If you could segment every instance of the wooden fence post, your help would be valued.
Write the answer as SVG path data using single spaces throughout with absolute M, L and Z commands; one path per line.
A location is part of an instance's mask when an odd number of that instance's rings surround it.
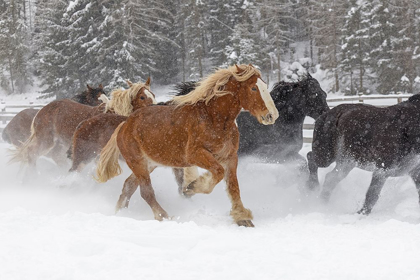
M 359 103 L 364 103 L 364 102 L 363 98 L 362 100 L 363 92 L 359 92 L 358 94 L 359 98 Z
M 1 112 L 6 112 L 6 106 L 4 106 L 1 110 Z M 6 120 L 7 119 L 3 118 L 2 123 L 4 126 L 6 124 Z M 1 101 L 1 104 L 5 104 L 5 101 Z
M 401 103 L 402 101 L 402 97 L 397 97 L 397 103 Z M 403 94 L 401 92 L 397 92 L 397 95 Z

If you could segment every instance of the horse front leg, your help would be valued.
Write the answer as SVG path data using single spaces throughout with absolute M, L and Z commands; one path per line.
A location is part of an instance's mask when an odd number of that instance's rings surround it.
M 231 157 L 227 163 L 225 175 L 225 182 L 226 180 L 228 194 L 232 204 L 232 207 L 230 213 L 236 223 L 240 226 L 250 227 L 254 227 L 254 226 L 251 220 L 253 219 L 252 212 L 244 207 L 240 195 L 240 191 L 237 176 L 237 172 L 238 158 L 237 153 Z
M 420 202 L 420 167 L 416 167 L 410 174 L 410 175 L 414 182 L 416 186 L 417 191 L 419 196 L 419 204 Z
M 209 170 L 203 174 L 199 176 L 184 188 L 183 189 L 183 195 L 189 197 L 197 193 L 202 193 L 207 194 L 211 193 L 216 185 L 223 179 L 225 171 L 223 167 L 214 157 L 210 152 L 204 149 L 200 149 L 199 151 L 193 153 L 188 156 L 189 162 L 195 166 L 191 168 L 192 172 L 196 165 L 197 166 L 204 169 Z
M 178 186 L 178 191 L 180 195 L 183 195 L 184 190 L 188 185 L 199 177 L 198 170 L 196 166 L 191 166 L 193 167 L 178 168 L 174 168 L 172 169 Z
M 331 194 L 340 181 L 342 181 L 350 172 L 354 167 L 354 164 L 346 162 L 337 162 L 335 168 L 326 175 L 325 181 L 320 195 L 324 202 L 328 202 L 331 195 Z
M 309 176 L 306 186 L 307 184 L 307 188 L 312 191 L 315 190 L 319 189 L 320 183 L 319 185 L 318 172 L 318 166 L 315 161 L 314 156 L 312 151 L 307 153 L 307 162 L 308 160 L 307 166 L 309 170 Z
M 371 213 L 372 209 L 378 200 L 382 189 L 385 182 L 388 177 L 381 171 L 374 171 L 372 177 L 372 178 L 368 191 L 367 190 L 365 201 L 363 206 L 362 209 L 357 212 L 359 214 L 369 215 Z

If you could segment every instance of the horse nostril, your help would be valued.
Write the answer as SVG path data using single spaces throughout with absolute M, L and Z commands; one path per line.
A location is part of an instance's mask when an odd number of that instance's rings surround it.
M 269 113 L 266 115 L 266 119 L 270 122 L 274 121 L 273 120 L 273 117 L 271 113 Z

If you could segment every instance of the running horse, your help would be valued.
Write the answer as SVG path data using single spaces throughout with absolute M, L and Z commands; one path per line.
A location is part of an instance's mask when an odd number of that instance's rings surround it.
M 13 117 L 11 121 L 7 124 L 2 133 L 3 140 L 17 147 L 21 146 L 31 135 L 31 125 L 33 120 L 39 109 L 28 108 L 21 111 Z M 103 90 L 103 86 L 100 84 L 97 88 L 93 88 L 87 85 L 87 89 L 81 93 L 74 96 L 71 99 L 79 103 L 91 106 L 98 106 L 102 101 L 98 98 L 102 95 L 107 96 Z
M 60 166 L 65 166 L 67 162 L 66 152 L 70 147 L 73 134 L 80 122 L 93 116 L 105 112 L 113 112 L 117 113 L 129 110 L 131 103 L 141 99 L 141 95 L 154 100 L 154 96 L 150 91 L 150 78 L 145 84 L 142 83 L 132 84 L 130 88 L 120 93 L 123 97 L 118 100 L 108 101 L 106 105 L 92 106 L 84 105 L 68 99 L 64 100 L 53 101 L 41 109 L 35 117 L 32 124 L 31 135 L 25 143 L 15 151 L 11 161 L 18 161 L 29 164 L 30 166 L 35 167 L 37 158 L 41 156 L 46 156 L 50 157 Z
M 117 108 L 111 113 L 101 113 L 83 121 L 79 124 L 74 132 L 72 139 L 72 144 L 67 152 L 67 156 L 72 160 L 72 166 L 69 171 L 71 172 L 76 171 L 80 172 L 84 166 L 96 157 L 107 143 L 115 129 L 121 122 L 125 121 L 130 114 L 140 108 L 157 103 L 152 93 L 147 90 L 137 92 L 134 90 L 127 95 L 125 90 L 119 89 L 121 90 L 116 90 L 111 93 L 111 99 L 107 104 L 107 108 Z M 127 82 L 130 88 L 134 85 L 129 80 Z M 134 87 L 139 87 L 135 83 Z
M 310 176 L 307 186 L 311 189 L 317 189 L 319 184 L 317 171 L 319 167 L 327 167 L 335 161 L 336 167 L 326 175 L 325 181 L 320 195 L 323 200 L 328 201 L 332 192 L 339 182 L 346 177 L 351 170 L 356 167 L 373 172 L 372 179 L 366 195 L 364 204 L 358 212 L 366 215 L 370 214 L 380 195 L 381 190 L 388 177 L 409 175 L 413 180 L 420 197 L 420 93 L 412 96 L 406 101 L 389 107 L 381 108 L 369 105 L 357 104 L 342 104 L 332 109 L 317 120 L 315 124 L 312 151 L 307 154 Z
M 174 97 L 172 106 L 151 106 L 143 108 L 130 115 L 127 120 L 119 125 L 102 151 L 97 169 L 97 180 L 102 183 L 122 173 L 118 161 L 119 155 L 122 154 L 133 174 L 126 179 L 121 195 L 117 203 L 116 210 L 127 207 L 131 197 L 139 185 L 142 198 L 149 204 L 156 220 L 168 219 L 168 214 L 159 204 L 156 200 L 149 174 L 159 165 L 169 166 L 179 168 L 196 166 L 208 170 L 183 189 L 183 193 L 187 195 L 193 195 L 197 193 L 211 193 L 215 186 L 224 178 L 227 184 L 227 189 L 232 205 L 230 214 L 239 226 L 253 227 L 251 210 L 245 208 L 241 200 L 237 176 L 239 133 L 235 120 L 242 108 L 248 110 L 262 123 L 266 125 L 273 124 L 278 117 L 278 112 L 268 91 L 267 86 L 261 79 L 261 73 L 251 65 L 237 65 L 224 69 L 219 69 L 200 82 L 198 87 L 187 95 Z
M 296 161 L 300 167 L 307 168 L 306 159 L 299 154 L 303 144 L 303 124 L 306 116 L 312 117 L 315 120 L 330 109 L 326 101 L 327 94 L 323 91 L 318 81 L 308 73 L 302 80 L 295 82 L 286 82 L 282 81 L 275 84 L 270 94 L 279 113 L 279 117 L 273 126 L 265 126 L 261 124 L 247 112 L 241 112 L 237 119 L 238 127 L 240 134 L 240 141 L 238 153 L 241 156 L 252 155 L 263 159 L 269 162 L 283 163 Z M 176 95 L 186 95 L 196 87 L 196 82 L 193 81 L 189 82 L 184 82 L 176 85 Z

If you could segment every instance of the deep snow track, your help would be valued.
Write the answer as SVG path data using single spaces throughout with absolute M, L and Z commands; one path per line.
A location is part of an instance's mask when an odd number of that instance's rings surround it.
M 174 217 L 172 221 L 157 222 L 153 220 L 152 212 L 137 192 L 133 197 L 130 208 L 116 215 L 112 214 L 123 183 L 129 172 L 125 167 L 123 175 L 105 184 L 96 184 L 91 177 L 93 169 L 92 165 L 81 175 L 67 175 L 66 170 L 58 170 L 50 161 L 38 160 L 39 174 L 34 178 L 24 178 L 24 171 L 19 172 L 19 166 L 7 164 L 7 144 L 0 143 L 0 279 L 87 279 L 310 279 L 420 279 L 420 209 L 414 183 L 407 177 L 389 179 L 384 188 L 382 196 L 369 218 L 354 214 L 361 205 L 370 180 L 370 173 L 355 169 L 337 188 L 328 205 L 322 205 L 316 198 L 301 192 L 304 178 L 291 166 L 258 163 L 252 158 L 241 159 L 238 174 L 244 204 L 253 211 L 256 228 L 240 228 L 233 224 L 229 214 L 230 203 L 224 190 L 225 184 L 219 184 L 211 195 L 198 195 L 190 199 L 180 198 L 170 169 L 157 169 L 151 176 L 159 203 Z M 327 170 L 321 170 L 320 177 L 322 182 Z M 302 151 L 303 155 L 310 149 L 307 145 Z

